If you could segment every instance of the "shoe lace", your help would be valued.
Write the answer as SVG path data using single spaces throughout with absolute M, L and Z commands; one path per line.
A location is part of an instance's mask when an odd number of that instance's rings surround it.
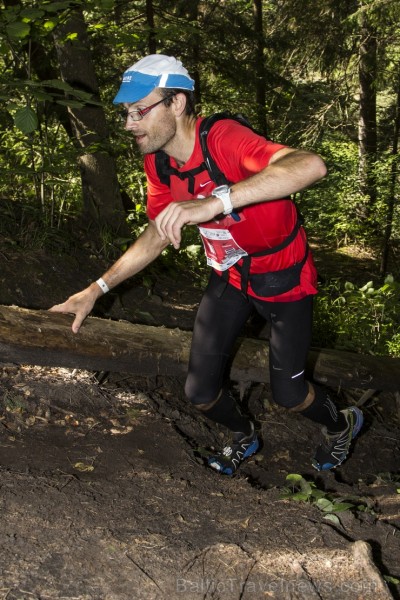
M 336 433 L 329 433 L 325 430 L 323 437 L 323 446 L 325 450 L 329 451 L 337 448 L 338 444 L 346 442 L 348 436 L 350 425 L 346 429 L 340 432 Z

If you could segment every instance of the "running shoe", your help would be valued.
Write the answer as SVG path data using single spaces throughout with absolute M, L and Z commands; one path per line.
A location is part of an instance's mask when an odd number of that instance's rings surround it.
M 317 449 L 312 465 L 319 471 L 332 469 L 340 465 L 347 457 L 352 440 L 357 436 L 360 431 L 364 421 L 362 411 L 354 406 L 341 411 L 345 416 L 347 423 L 346 429 L 341 432 L 332 434 L 327 431 L 326 427 L 322 428 L 324 439 Z
M 208 465 L 215 470 L 223 474 L 229 475 L 233 475 L 244 460 L 256 453 L 259 448 L 259 441 L 254 429 L 254 425 L 252 422 L 252 432 L 248 436 L 244 436 L 243 433 L 234 434 L 231 444 L 224 447 L 221 453 L 208 457 Z

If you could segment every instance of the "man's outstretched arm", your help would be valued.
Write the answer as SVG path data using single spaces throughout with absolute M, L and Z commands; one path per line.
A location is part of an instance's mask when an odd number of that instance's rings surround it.
M 138 273 L 158 257 L 167 246 L 170 241 L 161 239 L 153 221 L 150 221 L 147 227 L 144 231 L 130 247 L 110 268 L 102 277 L 108 288 L 112 289 L 128 278 Z M 63 303 L 53 306 L 49 310 L 53 312 L 70 313 L 75 314 L 75 318 L 72 325 L 72 332 L 77 333 L 85 319 L 91 311 L 97 299 L 104 294 L 98 283 L 94 282 L 85 289 L 71 296 Z

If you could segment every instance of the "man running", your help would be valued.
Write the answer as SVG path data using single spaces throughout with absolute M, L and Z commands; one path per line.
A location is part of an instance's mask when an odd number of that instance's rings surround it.
M 270 381 L 273 398 L 276 403 L 321 425 L 322 439 L 311 462 L 317 470 L 336 468 L 346 459 L 352 439 L 358 434 L 363 422 L 362 412 L 356 406 L 339 411 L 325 390 L 305 380 L 305 365 L 311 339 L 313 297 L 316 293 L 316 271 L 299 216 L 290 196 L 324 177 L 326 173 L 324 162 L 317 154 L 271 142 L 234 119 L 222 119 L 214 123 L 207 136 L 208 150 L 229 184 L 216 186 L 205 166 L 199 135 L 203 119 L 195 115 L 194 82 L 180 61 L 165 55 L 149 55 L 126 70 L 114 104 L 123 106 L 126 129 L 133 135 L 139 150 L 144 156 L 144 167 L 147 179 L 147 227 L 125 253 L 96 281 L 51 310 L 75 314 L 72 330 L 76 333 L 100 296 L 143 269 L 158 257 L 169 244 L 179 250 L 182 230 L 185 226 L 198 226 L 211 272 L 209 282 L 199 306 L 195 322 L 185 392 L 189 400 L 209 419 L 226 427 L 231 433 L 231 441 L 221 450 L 208 458 L 209 467 L 231 476 L 243 461 L 258 450 L 259 442 L 252 420 L 243 414 L 227 388 L 223 386 L 225 368 L 235 342 L 251 312 L 255 310 L 271 323 L 270 350 Z

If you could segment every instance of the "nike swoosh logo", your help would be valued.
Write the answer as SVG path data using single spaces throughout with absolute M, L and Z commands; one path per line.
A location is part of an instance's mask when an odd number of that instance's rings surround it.
M 203 187 L 209 184 L 210 182 L 211 184 L 211 180 L 210 180 L 205 183 L 199 184 L 199 187 Z

